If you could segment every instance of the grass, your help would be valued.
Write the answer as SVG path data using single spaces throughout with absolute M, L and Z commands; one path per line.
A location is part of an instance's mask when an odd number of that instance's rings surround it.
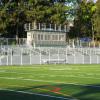
M 42 65 L 24 66 L 0 66 L 0 100 L 100 100 L 100 65 L 71 65 L 67 64 L 69 65 Z

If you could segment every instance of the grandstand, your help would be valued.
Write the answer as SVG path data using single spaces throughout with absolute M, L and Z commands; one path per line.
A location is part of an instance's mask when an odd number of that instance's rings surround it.
M 9 47 L 5 46 L 1 46 L 0 49 L 0 65 L 23 65 L 40 64 L 63 64 L 61 63 L 66 64 L 100 64 L 100 48 L 76 48 L 60 47 L 34 47 L 36 48 L 32 47 L 30 48 L 26 46 L 18 46 L 12 47 L 14 46 L 7 46 Z
M 69 28 L 70 26 L 63 25 L 59 24 L 61 25 L 52 24 L 40 23 L 35 24 L 37 23 L 26 23 L 24 27 L 26 32 L 27 32 L 27 45 L 42 46 L 53 46 L 57 45 L 57 46 L 61 45 L 59 46 L 64 45 L 65 47 L 66 43 L 66 32 L 69 32 Z
M 27 24 L 29 25 L 25 24 L 25 29 L 27 32 L 27 38 L 21 38 L 17 40 L 15 39 L 0 39 L 0 65 L 23 65 L 42 64 L 100 64 L 100 42 L 97 47 L 95 44 L 94 42 L 92 46 L 90 42 L 91 41 L 85 41 L 78 39 L 74 40 L 66 40 L 66 32 L 68 32 L 68 27 L 60 25 L 58 25 L 60 26 L 48 24 L 50 25 L 42 24 L 38 24 L 34 26 L 35 25 L 29 23 Z

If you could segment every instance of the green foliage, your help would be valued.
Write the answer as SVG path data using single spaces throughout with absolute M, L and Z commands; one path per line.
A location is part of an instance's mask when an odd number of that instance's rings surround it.
M 24 24 L 24 23 L 29 22 L 37 22 L 54 23 L 58 24 L 63 23 L 66 21 L 66 16 L 65 14 L 66 8 L 64 4 L 65 1 L 59 0 L 56 2 L 55 2 L 52 0 L 30 0 L 26 1 L 26 2 L 22 0 L 12 1 L 6 0 L 3 4 L 1 8 L 0 9 L 0 33 L 5 33 L 9 34 L 10 33 L 14 35 L 18 35 L 18 36 L 22 34 L 23 32 L 24 34 L 24 29 L 22 29 L 22 28 Z M 13 32 L 12 30 L 13 28 Z M 4 32 L 5 31 L 7 32 Z
M 96 3 L 96 12 L 94 16 L 94 21 L 93 19 L 94 23 L 94 27 L 95 33 L 95 38 L 99 39 L 100 41 L 100 1 L 98 0 Z
M 86 36 L 93 37 L 93 34 L 96 33 L 95 37 L 100 37 L 100 1 L 98 0 L 99 1 L 95 4 L 94 5 L 93 0 L 89 0 L 87 3 L 87 0 L 82 0 L 80 3 L 80 0 L 56 0 L 56 2 L 53 1 L 55 0 L 25 0 L 27 1 L 21 0 L 16 0 L 12 1 L 6 0 L 1 0 L 3 1 L 3 5 L 0 8 L 0 33 L 3 33 L 3 35 L 10 36 L 14 37 L 12 36 L 18 35 L 18 37 L 23 37 L 21 36 L 25 35 L 25 34 L 23 26 L 26 22 L 34 22 L 47 23 L 62 24 L 67 23 L 67 17 L 75 16 L 75 26 L 72 30 L 73 34 L 70 34 L 72 38 L 73 37 L 82 37 Z M 70 6 L 64 5 L 67 4 L 68 4 L 68 2 Z M 74 5 L 78 6 L 77 7 L 76 7 Z M 70 4 L 74 3 L 73 4 L 73 5 Z M 78 7 L 77 11 L 76 9 Z M 78 5 L 77 4 L 78 2 Z
M 63 4 L 59 3 L 55 3 L 57 4 L 53 5 L 52 9 L 50 10 L 52 10 L 52 14 L 51 19 L 50 17 L 51 22 L 58 24 L 64 23 L 66 21 L 66 17 L 65 13 L 67 6 L 66 8 Z
M 80 37 L 84 37 L 88 36 L 89 37 L 93 37 L 93 30 L 94 32 L 93 27 L 93 17 L 95 13 L 96 9 L 96 7 L 93 1 L 91 0 L 89 0 L 87 3 L 87 0 L 82 0 L 82 2 L 79 2 L 79 9 L 77 11 L 77 19 L 75 19 L 75 29 L 78 34 L 77 36 Z
M 22 11 L 22 6 L 20 2 L 19 6 L 17 2 L 8 2 L 4 4 L 4 6 L 3 4 L 1 9 L 0 12 L 1 10 L 0 19 L 0 24 L 3 26 L 0 26 L 0 32 L 4 34 L 2 35 L 10 36 L 8 35 L 12 36 L 10 35 L 15 36 L 13 35 L 17 34 L 19 28 L 23 26 L 19 26 L 23 24 L 24 24 L 25 15 L 23 9 Z

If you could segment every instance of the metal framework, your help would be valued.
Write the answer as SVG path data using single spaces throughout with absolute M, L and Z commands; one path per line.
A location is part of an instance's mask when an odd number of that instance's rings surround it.
M 24 47 L 18 47 L 20 46 L 12 47 L 14 46 L 9 47 L 3 46 L 5 47 L 0 48 L 0 65 L 23 65 L 40 64 L 100 64 L 100 48 L 78 48 L 62 47 L 40 47 L 32 48 L 26 47 L 28 48 Z

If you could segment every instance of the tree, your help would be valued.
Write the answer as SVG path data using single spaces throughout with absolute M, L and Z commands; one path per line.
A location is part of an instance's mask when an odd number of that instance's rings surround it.
M 5 36 L 12 36 L 12 37 L 16 35 L 17 39 L 18 37 L 24 35 L 21 33 L 24 33 L 24 29 L 21 27 L 23 27 L 25 23 L 29 22 L 40 23 L 49 23 L 58 24 L 62 24 L 66 22 L 66 15 L 67 17 L 66 11 L 70 10 L 69 9 L 69 7 L 65 5 L 66 0 L 2 0 L 2 6 L 0 8 L 0 32 L 4 33 L 5 34 L 7 35 Z
M 77 32 L 77 36 L 80 37 L 94 37 L 93 34 L 93 30 L 94 32 L 93 27 L 93 20 L 92 20 L 95 13 L 95 5 L 93 1 L 94 0 L 87 0 L 89 1 L 85 0 L 81 0 L 83 1 L 79 2 L 79 6 L 77 10 L 77 18 L 75 20 L 75 31 Z
M 7 33 L 6 27 L 7 28 L 9 22 L 9 18 L 7 12 L 6 14 L 7 10 L 8 5 L 9 7 L 9 2 L 5 1 L 6 2 L 8 3 L 6 4 L 4 3 L 3 7 L 1 4 L 0 11 L 0 32 L 1 34 L 0 35 L 2 35 L 2 33 Z
M 66 20 L 65 16 L 66 17 L 65 13 L 66 9 L 66 5 L 65 7 L 64 2 L 63 0 L 44 0 L 46 1 L 42 0 L 29 0 L 29 9 L 30 9 L 32 10 L 27 10 L 27 13 L 28 19 L 35 21 L 34 20 L 38 22 L 42 22 L 57 23 L 61 23 L 65 21 Z
M 8 2 L 6 1 L 7 2 L 3 2 L 3 4 L 0 11 L 1 11 L 0 20 L 0 25 L 1 23 L 0 29 L 0 33 L 1 31 L 4 35 L 12 37 L 16 35 L 18 38 L 19 33 L 22 33 L 21 29 L 23 26 L 25 22 L 24 23 L 25 19 L 25 12 L 23 8 L 23 2 L 22 1 L 24 0 L 20 0 L 20 4 L 17 0 L 16 2 L 14 1 L 8 0 Z
M 100 0 L 98 0 L 96 3 L 96 12 L 94 16 L 94 26 L 95 38 L 100 40 Z

